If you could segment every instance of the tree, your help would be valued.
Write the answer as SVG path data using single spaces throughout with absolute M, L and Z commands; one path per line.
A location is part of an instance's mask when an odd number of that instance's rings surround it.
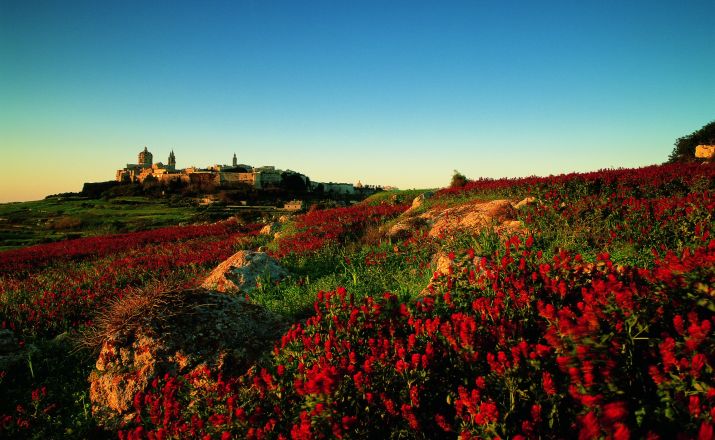
M 450 187 L 451 188 L 463 187 L 467 184 L 468 180 L 465 176 L 455 169 L 451 180 Z
M 282 173 L 281 188 L 289 192 L 296 193 L 301 193 L 306 191 L 306 183 L 300 175 L 296 173 L 287 173 Z
M 701 129 L 700 129 L 688 135 L 678 138 L 675 142 L 675 146 L 669 157 L 668 162 L 686 162 L 696 160 L 694 155 L 696 146 L 703 144 L 711 144 L 715 142 L 715 120 L 703 126 Z

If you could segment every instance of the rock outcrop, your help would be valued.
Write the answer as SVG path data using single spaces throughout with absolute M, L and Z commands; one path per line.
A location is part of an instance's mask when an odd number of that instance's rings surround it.
M 536 198 L 532 196 L 530 196 L 525 198 L 519 202 L 513 205 L 515 209 L 519 210 L 523 208 L 536 202 Z
M 90 396 L 93 414 L 100 424 L 110 428 L 122 421 L 131 418 L 132 401 L 137 392 L 145 390 L 156 375 L 186 373 L 205 366 L 223 372 L 242 373 L 277 340 L 287 327 L 283 321 L 265 309 L 242 298 L 202 289 L 190 290 L 147 295 L 135 294 L 124 297 L 112 306 L 100 320 L 101 347 L 95 370 L 90 377 Z
M 712 160 L 715 155 L 715 145 L 697 145 L 695 151 L 695 157 L 707 160 Z
M 419 195 L 413 199 L 411 206 L 404 214 L 407 214 L 415 211 L 425 204 L 423 203 L 428 199 L 429 199 L 433 196 L 433 192 L 426 192 Z
M 473 202 L 443 210 L 435 219 L 429 232 L 430 237 L 441 237 L 450 235 L 458 231 L 464 231 L 477 234 L 486 227 L 494 227 L 494 231 L 509 233 L 517 232 L 523 229 L 522 225 L 516 218 L 516 211 L 509 200 L 495 200 L 487 202 Z
M 492 227 L 495 232 L 508 234 L 526 231 L 523 225 L 517 218 L 517 210 L 536 202 L 536 198 L 528 197 L 514 205 L 508 200 L 497 200 L 485 202 L 478 201 L 470 202 L 452 208 L 434 207 L 418 215 L 416 209 L 423 205 L 424 199 L 421 194 L 413 202 L 413 207 L 401 215 L 387 231 L 387 236 L 394 239 L 403 239 L 408 237 L 415 231 L 424 227 L 428 227 L 430 237 L 445 237 L 459 231 L 477 234 L 487 227 Z
M 249 293 L 257 288 L 261 282 L 273 282 L 278 281 L 287 276 L 288 272 L 273 258 L 264 252 L 244 251 L 239 251 L 214 269 L 202 284 L 203 288 L 225 292 L 234 292 Z
M 410 237 L 414 231 L 419 229 L 422 227 L 429 225 L 429 221 L 421 216 L 405 216 L 400 218 L 387 230 L 387 236 L 393 239 L 404 239 Z
M 259 232 L 260 235 L 267 235 L 272 236 L 280 229 L 281 223 L 277 222 L 271 222 L 273 223 L 266 224 Z

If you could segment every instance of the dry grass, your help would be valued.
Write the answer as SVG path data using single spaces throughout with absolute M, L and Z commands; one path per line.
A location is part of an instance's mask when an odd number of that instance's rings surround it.
M 176 286 L 172 286 L 162 283 L 139 289 L 130 290 L 125 295 L 110 302 L 108 306 L 98 312 L 93 320 L 93 326 L 79 333 L 75 339 L 75 344 L 79 350 L 88 350 L 96 354 L 100 349 L 103 343 L 111 337 L 119 335 L 128 335 L 141 326 L 147 324 L 160 325 L 179 315 L 191 313 L 191 309 L 197 306 L 186 302 L 187 296 L 184 290 L 177 290 Z

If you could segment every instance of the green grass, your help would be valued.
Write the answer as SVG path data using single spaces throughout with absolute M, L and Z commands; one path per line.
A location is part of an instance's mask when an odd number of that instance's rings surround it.
M 394 247 L 385 242 L 378 245 L 350 246 L 331 245 L 312 255 L 299 257 L 287 257 L 280 262 L 294 275 L 278 283 L 263 283 L 263 287 L 249 295 L 251 299 L 294 322 L 310 316 L 313 312 L 313 306 L 317 293 L 321 291 L 332 291 L 338 286 L 345 286 L 357 298 L 381 295 L 385 292 L 391 292 L 404 300 L 415 299 L 429 282 L 434 270 L 430 263 L 433 250 L 426 247 L 422 248 L 400 249 L 396 252 Z M 375 261 L 377 255 L 378 264 L 370 264 L 370 260 Z
M 57 198 L 27 202 L 0 204 L 0 250 L 87 236 L 136 231 L 193 222 L 201 220 L 202 209 L 189 206 L 170 206 L 166 200 L 140 197 L 123 197 L 109 200 L 95 199 L 65 199 Z
M 411 203 L 413 199 L 423 193 L 437 191 L 433 189 L 411 189 L 409 190 L 399 190 L 383 191 L 372 195 L 363 201 L 362 203 L 370 205 L 377 205 L 384 202 L 393 203 L 395 202 L 400 203 Z

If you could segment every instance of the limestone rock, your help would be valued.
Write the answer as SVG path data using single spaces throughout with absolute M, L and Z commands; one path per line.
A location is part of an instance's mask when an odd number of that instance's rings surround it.
M 480 273 L 479 264 L 480 257 L 476 256 L 472 259 L 464 259 L 456 261 L 448 254 L 439 250 L 432 258 L 432 266 L 435 267 L 434 276 L 427 286 L 421 291 L 420 296 L 427 296 L 435 294 L 435 287 L 441 277 L 451 277 L 456 274 L 466 270 L 474 270 Z
M 125 297 L 112 307 L 121 308 L 122 301 L 135 301 L 126 310 L 136 308 L 128 319 L 117 319 L 121 324 L 107 326 L 102 333 L 104 338 L 96 364 L 96 369 L 90 376 L 90 396 L 93 414 L 100 424 L 110 428 L 132 417 L 132 401 L 136 393 L 145 390 L 154 376 L 168 373 L 183 374 L 204 366 L 237 375 L 244 371 L 279 338 L 288 326 L 279 318 L 265 309 L 242 298 L 202 289 L 191 289 L 159 294 L 144 303 Z M 123 313 L 111 310 L 107 313 Z
M 278 281 L 288 275 L 287 271 L 279 265 L 277 261 L 264 252 L 239 251 L 216 267 L 204 281 L 201 286 L 207 289 L 214 289 L 220 292 L 237 292 L 248 293 L 256 289 L 259 283 L 263 281 Z
M 428 224 L 427 220 L 421 216 L 413 217 L 407 216 L 403 216 L 394 224 L 388 229 L 387 234 L 388 237 L 394 239 L 404 239 L 410 237 L 414 231 Z
M 426 200 L 432 197 L 434 193 L 430 192 L 426 192 L 421 194 L 414 198 L 411 207 L 405 212 L 411 212 L 416 210 L 422 206 Z
M 259 232 L 260 235 L 274 235 L 280 228 L 281 224 L 277 222 L 266 224 Z
M 467 231 L 473 233 L 477 233 L 483 229 L 490 226 L 494 226 L 497 231 L 505 228 L 511 231 L 515 229 L 516 225 L 516 212 L 514 208 L 508 200 L 495 200 L 488 202 L 474 202 L 451 208 L 444 210 L 435 220 L 429 234 L 432 237 L 446 236 L 458 231 Z
M 523 208 L 536 202 L 536 198 L 532 196 L 529 196 L 514 205 L 514 208 L 518 210 Z
M 697 145 L 695 151 L 695 157 L 703 159 L 708 160 L 712 159 L 715 155 L 715 145 Z
M 434 261 L 436 261 L 436 268 L 435 272 L 442 274 L 448 275 L 453 270 L 454 266 L 454 261 L 446 254 L 442 252 L 438 252 L 433 258 Z

